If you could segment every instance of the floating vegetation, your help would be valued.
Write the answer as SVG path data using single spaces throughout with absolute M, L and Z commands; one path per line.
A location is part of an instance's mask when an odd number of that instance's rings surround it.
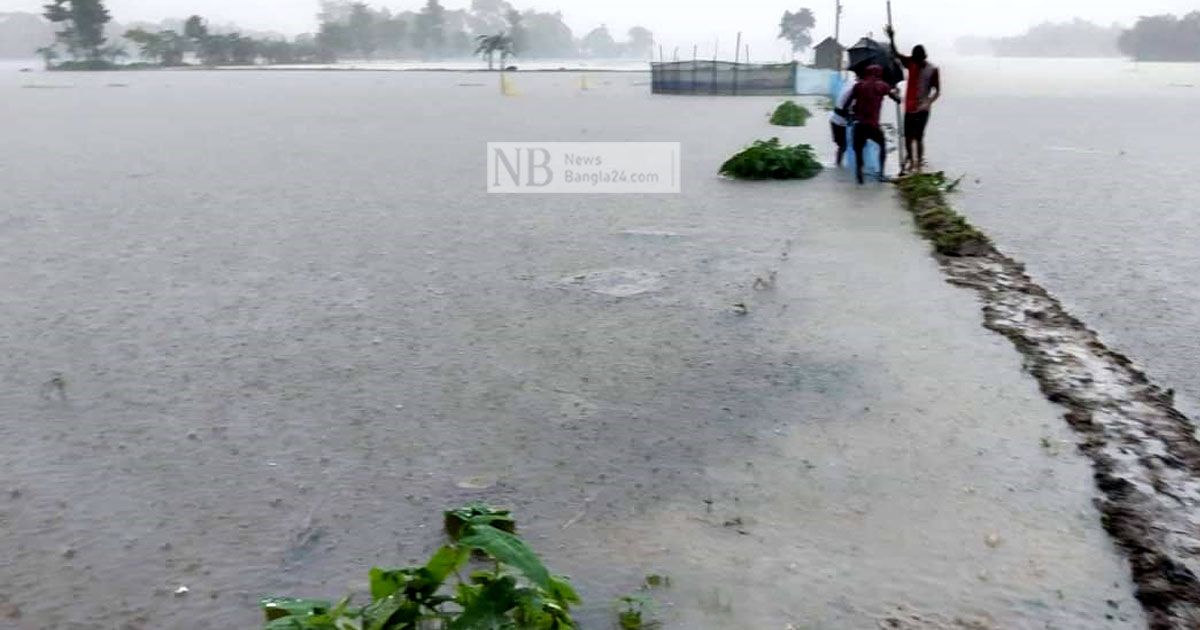
M 810 145 L 800 144 L 790 146 L 782 145 L 778 137 L 767 140 L 756 141 L 749 147 L 734 155 L 720 167 L 719 173 L 735 178 L 753 180 L 782 179 L 808 179 L 817 175 L 823 168 Z
M 465 630 L 502 628 L 516 630 L 565 630 L 578 627 L 570 614 L 570 605 L 581 601 L 567 579 L 552 575 L 533 550 L 515 534 L 516 524 L 508 512 L 479 502 L 445 512 L 445 525 L 452 542 L 439 548 L 423 566 L 371 569 L 369 575 L 371 602 L 363 607 L 353 607 L 349 596 L 336 604 L 324 600 L 272 597 L 259 602 L 266 618 L 263 630 L 414 630 L 418 628 Z M 473 564 L 476 568 L 464 579 L 462 569 Z
M 798 104 L 791 100 L 787 100 L 777 107 L 770 118 L 770 123 L 779 126 L 789 126 L 793 127 L 804 126 L 812 114 L 807 108 Z
M 661 624 L 656 621 L 649 619 L 652 613 L 654 604 L 653 600 L 650 596 L 642 594 L 624 595 L 617 599 L 618 609 L 618 625 L 621 630 L 644 630 L 660 627 Z
M 943 172 L 914 174 L 896 181 L 908 209 L 913 213 L 916 223 L 922 234 L 932 242 L 937 252 L 947 256 L 980 256 L 993 250 L 990 240 L 947 204 L 945 195 L 954 191 L 961 184 L 962 178 L 950 181 Z

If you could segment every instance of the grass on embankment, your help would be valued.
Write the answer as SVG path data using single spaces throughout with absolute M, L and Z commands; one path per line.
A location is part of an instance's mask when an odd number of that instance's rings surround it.
M 990 239 L 974 227 L 948 205 L 945 196 L 956 189 L 962 178 L 949 182 L 943 172 L 914 174 L 897 180 L 897 185 L 907 208 L 913 214 L 918 228 L 925 237 L 931 241 L 939 254 L 950 256 L 979 256 L 994 252 Z

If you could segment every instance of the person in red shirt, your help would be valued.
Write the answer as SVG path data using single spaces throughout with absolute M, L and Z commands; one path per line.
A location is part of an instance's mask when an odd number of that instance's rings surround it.
M 880 150 L 880 180 L 884 180 L 887 151 L 885 136 L 880 124 L 881 110 L 885 97 L 889 97 L 899 103 L 899 97 L 894 88 L 883 80 L 883 67 L 878 65 L 871 65 L 866 70 L 862 78 L 855 85 L 844 107 L 852 113 L 854 119 L 853 136 L 856 165 L 856 177 L 859 184 L 864 184 L 863 170 L 864 166 L 863 151 L 868 140 L 876 142 Z
M 899 53 L 896 46 L 894 29 L 889 26 L 884 28 L 889 38 L 893 55 L 905 66 L 907 77 L 905 100 L 904 132 L 907 146 L 907 159 L 905 167 L 919 172 L 925 165 L 925 147 L 924 138 L 932 107 L 942 94 L 939 68 L 928 61 L 925 46 L 918 45 L 913 48 L 911 56 L 906 56 Z

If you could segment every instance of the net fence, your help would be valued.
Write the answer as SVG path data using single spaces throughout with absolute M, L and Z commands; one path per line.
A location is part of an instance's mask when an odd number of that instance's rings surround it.
M 656 94 L 713 95 L 824 95 L 829 93 L 832 81 L 838 79 L 835 71 L 804 67 L 795 62 L 775 64 L 757 64 L 702 60 L 652 63 L 652 92 Z
M 721 61 L 696 61 L 688 61 L 652 63 L 652 92 L 658 94 L 739 95 L 794 95 L 797 63 L 775 64 L 752 64 Z

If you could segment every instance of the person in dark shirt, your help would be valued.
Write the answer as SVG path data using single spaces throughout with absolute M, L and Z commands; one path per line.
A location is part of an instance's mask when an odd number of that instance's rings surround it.
M 928 61 L 926 49 L 920 44 L 913 48 L 911 56 L 902 55 L 897 50 L 894 30 L 889 26 L 885 28 L 889 38 L 893 55 L 905 66 L 907 77 L 904 104 L 904 131 L 907 147 L 907 159 L 906 168 L 917 171 L 921 170 L 925 164 L 925 133 L 933 104 L 939 99 L 942 93 L 939 68 Z
M 863 151 L 868 140 L 876 142 L 880 150 L 880 180 L 885 180 L 885 170 L 887 153 L 885 136 L 880 124 L 881 111 L 884 99 L 888 97 L 899 103 L 899 97 L 895 89 L 883 80 L 883 67 L 878 65 L 872 65 L 867 68 L 863 78 L 858 81 L 851 92 L 845 108 L 851 111 L 855 120 L 853 130 L 853 142 L 856 164 L 856 177 L 859 184 L 864 184 L 863 170 L 864 166 Z

